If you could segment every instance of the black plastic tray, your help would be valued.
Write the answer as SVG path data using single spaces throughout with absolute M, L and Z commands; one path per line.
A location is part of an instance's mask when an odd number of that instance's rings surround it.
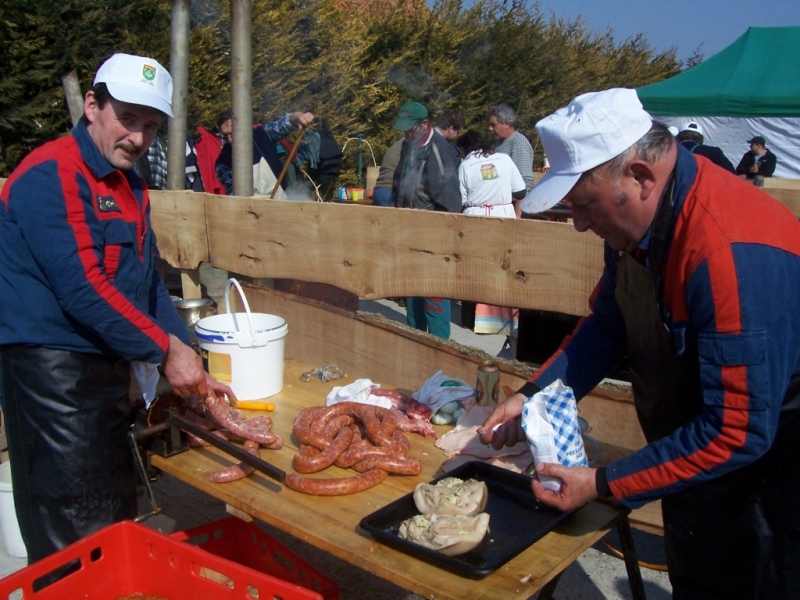
M 450 557 L 400 538 L 397 533 L 400 525 L 403 521 L 420 513 L 415 505 L 412 494 L 408 494 L 363 518 L 359 526 L 381 542 L 427 562 L 464 576 L 476 579 L 484 578 L 541 538 L 573 513 L 565 513 L 539 503 L 532 494 L 530 477 L 478 461 L 472 461 L 430 482 L 435 483 L 446 477 L 456 477 L 463 480 L 472 478 L 486 483 L 488 490 L 488 502 L 484 511 L 490 515 L 489 532 L 478 547 L 460 556 Z

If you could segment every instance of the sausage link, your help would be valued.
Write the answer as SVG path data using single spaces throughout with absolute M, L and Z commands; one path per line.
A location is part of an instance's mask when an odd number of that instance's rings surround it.
M 373 469 L 355 476 L 329 479 L 317 479 L 288 473 L 285 480 L 285 485 L 291 489 L 306 494 L 318 496 L 331 496 L 346 495 L 360 492 L 375 486 L 382 482 L 389 475 L 386 471 L 379 469 Z
M 370 444 L 355 446 L 352 445 L 337 458 L 334 464 L 339 467 L 344 468 L 348 468 L 372 456 L 390 456 L 392 451 L 388 448 L 377 446 Z
M 255 468 L 245 463 L 238 463 L 227 468 L 213 473 L 210 477 L 211 482 L 220 483 L 230 482 L 242 479 L 255 471 Z M 246 440 L 243 445 L 244 450 L 255 456 L 260 457 L 259 450 L 259 444 L 251 440 Z
M 371 456 L 361 462 L 354 464 L 352 468 L 359 472 L 364 472 L 375 469 L 381 469 L 393 473 L 405 475 L 418 475 L 421 471 L 421 460 L 410 457 L 388 456 Z
M 301 473 L 308 473 L 317 472 L 333 464 L 337 457 L 349 447 L 353 437 L 353 432 L 348 426 L 340 429 L 335 439 L 323 450 L 319 450 L 310 445 L 303 445 L 298 453 L 294 455 L 292 465 L 295 470 Z
M 376 411 L 370 409 L 374 407 L 369 407 L 370 410 L 362 410 L 360 416 L 368 435 L 369 439 L 379 446 L 391 447 L 392 443 L 391 437 L 383 430 L 382 422 L 376 414 Z

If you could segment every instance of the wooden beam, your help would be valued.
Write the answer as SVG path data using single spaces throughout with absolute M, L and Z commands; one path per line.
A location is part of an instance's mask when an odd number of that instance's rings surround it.
M 214 266 L 252 277 L 275 277 L 327 283 L 352 292 L 365 299 L 405 296 L 434 296 L 580 315 L 588 313 L 588 299 L 602 272 L 602 242 L 595 236 L 578 234 L 569 224 L 515 219 L 497 219 L 456 214 L 331 203 L 273 201 L 260 198 L 208 197 L 206 205 L 210 254 Z
M 151 221 L 156 235 L 160 256 L 174 268 L 194 270 L 198 268 L 201 262 L 209 262 L 209 256 L 205 217 L 205 199 L 210 196 L 184 190 L 179 191 L 150 191 Z

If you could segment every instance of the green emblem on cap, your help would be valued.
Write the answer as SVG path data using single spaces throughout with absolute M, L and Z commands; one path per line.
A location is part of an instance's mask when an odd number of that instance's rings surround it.
M 148 81 L 153 81 L 156 75 L 156 68 L 152 66 L 144 64 L 142 73 L 144 78 Z

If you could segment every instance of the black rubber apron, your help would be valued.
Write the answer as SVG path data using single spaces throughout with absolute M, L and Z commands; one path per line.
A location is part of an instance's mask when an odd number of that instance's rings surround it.
M 12 472 L 14 501 L 21 534 L 26 546 L 30 564 L 112 523 L 136 517 L 136 475 L 127 436 L 132 420 L 131 405 L 127 395 L 130 383 L 129 364 L 121 359 L 28 346 L 1 346 L 5 413 Z
M 662 500 L 667 562 L 675 599 L 800 599 L 800 376 L 791 379 L 783 402 L 776 439 L 767 454 L 746 467 L 677 495 Z M 700 413 L 703 403 L 696 344 L 690 344 L 683 356 L 676 356 L 670 331 L 659 307 L 661 297 L 659 272 L 669 234 L 673 208 L 672 189 L 670 184 L 657 212 L 649 248 L 649 269 L 625 252 L 619 264 L 614 295 L 625 320 L 632 388 L 638 418 L 648 443 L 665 437 Z

